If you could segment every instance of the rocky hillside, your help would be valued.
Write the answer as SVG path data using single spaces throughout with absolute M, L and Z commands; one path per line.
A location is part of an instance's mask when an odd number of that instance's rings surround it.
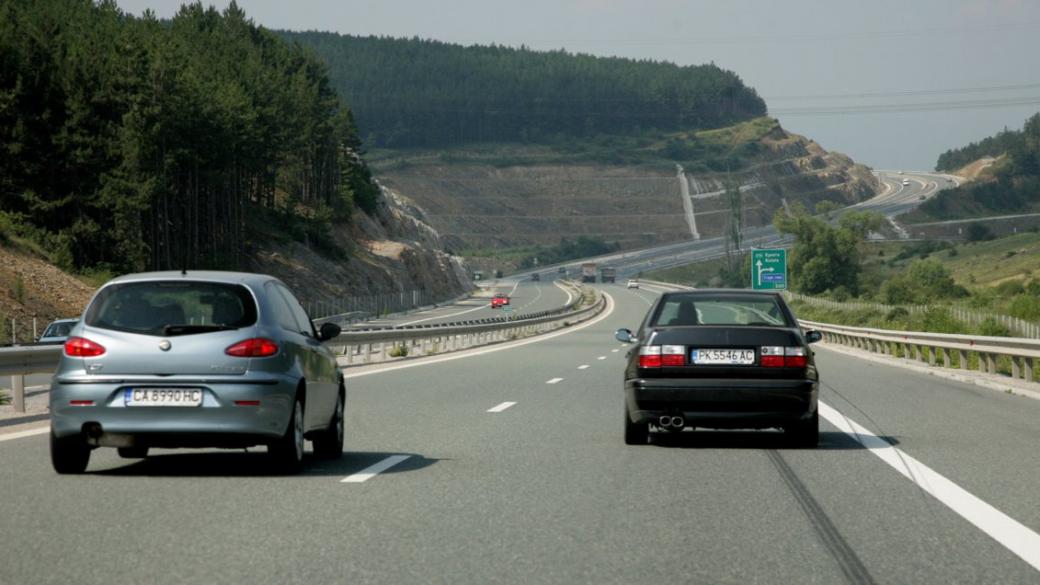
M 334 232 L 338 244 L 350 251 L 348 259 L 332 260 L 299 243 L 273 244 L 257 248 L 248 259 L 247 270 L 273 275 L 285 281 L 306 305 L 335 305 L 348 298 L 420 290 L 425 292 L 425 298 L 447 299 L 468 291 L 472 286 L 459 258 L 447 254 L 436 231 L 426 222 L 422 211 L 405 197 L 386 189 L 374 215 L 360 214 L 353 224 L 337 226 Z M 0 344 L 12 342 L 11 320 L 15 321 L 16 340 L 23 343 L 31 341 L 33 318 L 37 321 L 39 333 L 53 319 L 80 315 L 96 287 L 83 279 L 71 275 L 51 264 L 31 246 L 11 241 L 5 246 L 0 244 Z
M 533 147 L 455 149 L 441 152 L 407 151 L 381 152 L 370 158 L 375 174 L 387 185 L 409 196 L 425 209 L 431 225 L 440 232 L 448 246 L 456 251 L 558 244 L 562 236 L 575 237 L 583 235 L 620 243 L 625 248 L 657 245 L 691 237 L 681 195 L 683 187 L 675 162 L 684 162 L 684 176 L 691 197 L 697 229 L 702 238 L 721 235 L 728 208 L 722 196 L 728 177 L 742 185 L 745 226 L 768 224 L 777 208 L 800 200 L 810 207 L 824 199 L 847 205 L 869 198 L 880 188 L 869 169 L 840 154 L 827 151 L 809 139 L 784 131 L 774 119 L 762 118 L 745 125 L 662 140 L 640 147 L 631 162 L 614 163 L 594 161 Z M 683 141 L 729 153 L 741 152 L 725 160 L 738 160 L 742 164 L 731 173 L 708 169 L 696 160 L 685 162 Z M 678 143 L 679 156 L 669 156 L 669 149 Z

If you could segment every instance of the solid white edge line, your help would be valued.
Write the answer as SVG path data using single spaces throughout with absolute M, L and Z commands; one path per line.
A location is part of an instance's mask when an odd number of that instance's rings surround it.
M 341 483 L 362 483 L 384 471 L 410 458 L 410 455 L 395 455 L 389 457 L 358 472 L 346 477 L 339 482 Z
M 489 304 L 482 304 L 474 308 L 468 309 L 460 312 L 443 315 L 436 315 L 421 319 L 415 320 L 400 324 L 400 326 L 407 326 L 431 320 L 436 319 L 453 317 L 487 308 Z
M 487 410 L 486 412 L 491 413 L 498 413 L 503 411 L 507 409 L 518 403 L 516 402 L 510 402 L 506 401 Z
M 981 530 L 1034 568 L 1040 571 L 1040 535 L 964 489 L 926 465 L 879 437 L 830 406 L 819 401 L 818 406 L 820 415 L 843 432 L 850 436 L 883 461 L 966 520 Z
M 470 350 L 464 350 L 453 355 L 449 355 L 427 359 L 423 358 L 407 363 L 360 372 L 349 373 L 344 371 L 344 379 L 350 379 L 370 375 L 383 373 L 408 368 L 428 365 L 478 356 L 514 348 L 530 344 L 543 342 L 554 338 L 581 330 L 596 324 L 607 318 L 613 313 L 615 305 L 611 296 L 607 292 L 602 292 L 607 301 L 607 306 L 601 314 L 579 325 L 566 328 L 561 331 L 541 335 L 525 340 L 500 344 L 485 348 Z
M 564 304 L 564 306 L 568 305 L 572 301 L 573 297 L 572 293 L 565 287 L 561 284 L 559 280 L 554 281 L 554 285 L 562 291 L 567 294 L 567 299 Z
M 546 384 L 556 384 L 559 382 L 564 380 L 564 378 L 556 377 L 546 381 Z
M 44 434 L 48 433 L 51 427 L 47 426 L 40 428 L 36 428 L 19 431 L 4 434 L 0 434 L 0 442 L 8 441 L 22 438 Z

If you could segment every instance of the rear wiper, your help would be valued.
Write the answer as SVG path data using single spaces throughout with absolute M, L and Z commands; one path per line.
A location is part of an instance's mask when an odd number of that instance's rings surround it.
M 226 325 L 178 324 L 165 325 L 162 331 L 165 336 L 221 331 L 238 329 L 238 327 Z

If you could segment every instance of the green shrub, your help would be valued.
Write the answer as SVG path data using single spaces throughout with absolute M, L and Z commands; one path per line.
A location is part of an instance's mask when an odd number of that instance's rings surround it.
M 408 350 L 407 346 L 401 345 L 394 345 L 389 352 L 390 357 L 404 357 L 408 355 Z
M 987 318 L 978 326 L 978 334 L 986 336 L 992 336 L 1009 337 L 1011 334 L 1008 328 L 993 318 Z
M 1040 296 L 1036 296 L 1029 294 L 1019 294 L 1013 298 L 1007 307 L 1007 312 L 1012 316 L 1031 321 L 1040 321 Z
M 1026 290 L 1021 281 L 1015 280 L 1003 281 L 995 287 L 996 290 L 999 295 L 1007 297 L 1011 297 L 1015 295 L 1023 293 Z

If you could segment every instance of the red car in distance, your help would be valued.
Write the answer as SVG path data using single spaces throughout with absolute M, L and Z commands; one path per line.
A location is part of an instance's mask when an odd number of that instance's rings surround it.
M 500 308 L 510 303 L 508 295 L 504 293 L 496 293 L 491 301 L 491 308 Z

